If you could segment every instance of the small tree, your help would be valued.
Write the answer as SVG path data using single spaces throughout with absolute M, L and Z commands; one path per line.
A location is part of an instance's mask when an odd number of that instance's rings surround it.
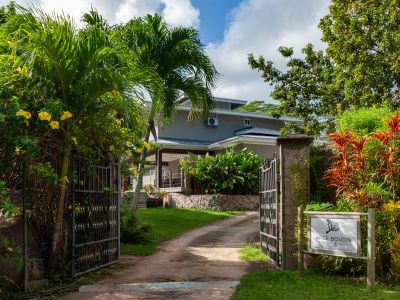
M 148 15 L 143 18 L 137 18 L 116 29 L 121 35 L 139 64 L 145 68 L 152 68 L 162 80 L 162 93 L 151 93 L 151 106 L 148 113 L 148 124 L 143 135 L 143 140 L 147 145 L 157 117 L 159 122 L 163 119 L 167 120 L 171 119 L 178 104 L 177 100 L 183 96 L 191 100 L 192 105 L 191 118 L 201 112 L 206 116 L 211 109 L 213 102 L 211 90 L 218 76 L 213 64 L 205 52 L 198 33 L 195 29 L 182 27 L 169 28 L 160 15 Z M 137 168 L 137 183 L 135 191 L 135 198 L 137 201 L 142 186 L 144 166 L 146 155 L 146 147 L 142 147 L 139 162 Z

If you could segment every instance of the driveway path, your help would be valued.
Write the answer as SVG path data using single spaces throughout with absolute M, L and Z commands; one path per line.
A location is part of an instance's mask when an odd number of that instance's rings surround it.
M 163 244 L 157 254 L 145 257 L 122 257 L 122 263 L 127 264 L 126 268 L 114 271 L 112 276 L 93 285 L 80 287 L 80 292 L 64 296 L 64 300 L 81 299 L 220 299 L 229 299 L 234 292 L 234 288 L 238 283 L 239 278 L 247 273 L 261 271 L 267 269 L 267 264 L 263 263 L 246 262 L 239 260 L 239 249 L 249 243 L 257 242 L 259 238 L 258 212 L 246 212 L 245 214 L 221 220 L 191 231 Z

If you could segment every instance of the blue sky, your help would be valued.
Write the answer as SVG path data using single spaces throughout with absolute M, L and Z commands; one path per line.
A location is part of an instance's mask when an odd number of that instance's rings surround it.
M 234 7 L 238 6 L 241 0 L 192 0 L 191 2 L 194 7 L 200 10 L 200 23 L 199 32 L 201 36 L 202 40 L 204 44 L 221 42 L 223 38 L 225 29 L 229 21 L 229 17 L 231 12 Z
M 279 68 L 285 69 L 285 62 L 277 52 L 278 46 L 292 46 L 295 50 L 295 55 L 301 55 L 301 49 L 309 42 L 313 43 L 317 49 L 322 49 L 326 46 L 320 41 L 321 33 L 317 26 L 320 19 L 327 14 L 330 0 L 15 0 L 23 5 L 32 4 L 37 4 L 47 11 L 64 11 L 79 20 L 82 14 L 93 6 L 112 24 L 125 22 L 132 18 L 155 13 L 161 14 L 170 26 L 193 26 L 199 30 L 206 51 L 222 76 L 217 86 L 213 92 L 214 96 L 245 100 L 258 100 L 271 101 L 270 93 L 272 88 L 262 81 L 260 74 L 248 67 L 247 58 L 248 54 L 252 52 L 255 56 L 262 55 L 267 59 L 274 61 Z M 0 0 L 0 5 L 8 4 L 10 0 Z

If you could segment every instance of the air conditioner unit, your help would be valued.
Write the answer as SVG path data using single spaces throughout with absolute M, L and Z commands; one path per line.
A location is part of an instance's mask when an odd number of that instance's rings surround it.
M 208 118 L 207 123 L 208 126 L 212 126 L 214 127 L 218 126 L 218 118 L 216 117 L 211 117 L 213 118 Z

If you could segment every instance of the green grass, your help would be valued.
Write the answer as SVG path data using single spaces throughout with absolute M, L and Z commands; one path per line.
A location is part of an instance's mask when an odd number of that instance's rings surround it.
M 248 274 L 242 277 L 239 285 L 232 299 L 237 300 L 245 299 L 250 300 L 263 299 L 261 300 L 276 299 L 284 300 L 287 299 L 293 300 L 332 299 L 337 299 L 344 300 L 349 299 L 353 300 L 362 299 L 400 299 L 400 286 L 393 289 L 384 286 L 378 285 L 376 291 L 372 293 L 366 289 L 365 280 L 357 280 L 343 277 L 312 274 L 307 273 L 303 278 L 299 278 L 297 272 L 293 271 L 267 271 L 265 272 Z
M 240 258 L 241 260 L 250 261 L 255 261 L 268 262 L 269 259 L 267 255 L 264 254 L 261 250 L 259 245 L 253 244 L 249 244 L 251 245 L 246 245 L 244 248 L 240 249 L 240 254 L 241 252 Z
M 151 208 L 152 209 L 137 209 L 137 219 L 139 224 L 144 223 L 150 223 L 152 227 L 151 231 L 148 235 L 149 242 L 140 244 L 121 244 L 121 254 L 126 255 L 133 255 L 142 256 L 151 255 L 157 252 L 159 244 L 163 242 L 171 239 L 195 228 L 200 227 L 208 223 L 230 216 L 242 213 L 237 211 L 212 211 L 204 210 Z

